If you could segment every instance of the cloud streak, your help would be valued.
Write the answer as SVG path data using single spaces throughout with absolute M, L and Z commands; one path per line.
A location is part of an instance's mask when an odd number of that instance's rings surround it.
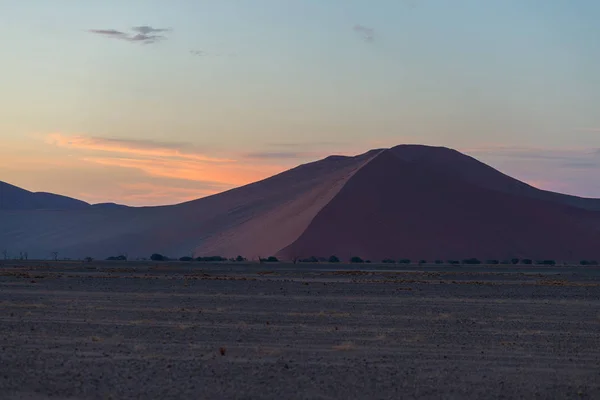
M 160 142 L 148 140 L 139 140 L 93 137 L 79 136 L 67 136 L 60 134 L 52 134 L 47 137 L 46 143 L 60 147 L 84 150 L 90 150 L 131 155 L 137 156 L 167 158 L 182 159 L 214 163 L 232 163 L 236 161 L 232 159 L 210 156 L 197 151 L 193 146 L 184 143 L 168 142 Z
M 373 42 L 375 39 L 375 31 L 374 29 L 360 24 L 356 24 L 353 28 L 353 31 L 360 35 L 363 40 L 367 42 Z
M 91 29 L 87 32 L 94 34 L 110 38 L 122 40 L 130 42 L 135 42 L 145 44 L 151 44 L 165 39 L 168 37 L 163 34 L 172 30 L 169 28 L 154 28 L 150 26 L 137 26 L 131 28 L 131 33 L 114 29 Z

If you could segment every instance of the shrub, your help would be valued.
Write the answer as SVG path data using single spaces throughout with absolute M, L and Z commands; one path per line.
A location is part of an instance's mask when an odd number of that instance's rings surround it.
M 338 257 L 334 255 L 333 255 L 329 257 L 328 262 L 333 263 L 339 263 L 340 261 Z
M 120 256 L 112 256 L 107 258 L 108 261 L 126 261 L 127 259 L 127 257 L 123 255 L 118 255 Z
M 518 259 L 520 258 L 512 258 L 511 261 L 511 263 L 516 265 L 517 264 L 518 264 L 520 260 Z
M 444 263 L 443 260 L 435 260 L 435 264 L 443 264 Z
M 498 265 L 500 262 L 498 260 L 490 259 L 492 260 L 488 260 L 487 259 L 486 264 L 493 265 Z
M 411 260 L 409 259 L 400 259 L 398 262 L 401 264 L 410 264 L 411 262 Z
M 219 256 L 207 256 L 205 257 L 198 257 L 194 260 L 201 262 L 218 262 L 227 261 L 227 259 L 223 257 Z
M 533 264 L 533 261 L 530 259 L 522 259 L 521 262 L 522 264 L 529 265 Z
M 279 262 L 279 261 L 276 257 L 272 256 L 270 256 L 265 259 L 260 259 L 261 262 Z
M 93 260 L 93 258 L 91 257 L 85 257 L 84 260 L 86 262 L 92 262 Z
M 459 265 L 460 263 L 460 261 L 456 260 L 447 260 L 447 263 L 453 265 Z
M 238 255 L 235 259 L 236 262 L 242 262 L 246 261 L 246 258 L 245 258 L 240 255 Z
M 383 259 L 382 262 L 383 263 L 395 264 L 396 262 L 395 260 L 387 258 L 388 259 Z
M 420 260 L 419 263 L 419 265 L 426 264 L 427 262 L 427 260 Z
M 188 262 L 195 260 L 193 258 L 188 256 L 184 256 L 184 257 L 179 258 L 179 261 Z
M 315 263 L 319 262 L 319 259 L 317 257 L 313 256 L 311 256 L 311 257 L 299 260 L 301 261 L 299 262 L 308 263 Z
M 362 258 L 355 256 L 353 257 L 351 257 L 350 262 L 353 263 L 362 263 L 364 262 Z
M 541 265 L 554 265 L 556 264 L 555 260 L 543 260 L 538 263 Z
M 168 258 L 160 254 L 156 253 L 155 253 L 151 255 L 150 259 L 153 261 L 166 261 L 167 259 Z
M 365 260 L 365 263 L 371 263 L 371 260 Z
M 475 258 L 468 258 L 470 259 L 465 259 L 463 260 L 463 264 L 472 265 L 481 264 L 481 261 Z

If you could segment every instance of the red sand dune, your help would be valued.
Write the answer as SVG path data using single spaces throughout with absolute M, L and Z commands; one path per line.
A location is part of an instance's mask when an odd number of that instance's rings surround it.
M 439 259 L 530 257 L 571 261 L 600 258 L 600 200 L 575 197 L 539 190 L 509 177 L 470 157 L 446 148 L 410 145 L 384 150 L 374 150 L 356 157 L 333 157 L 300 166 L 265 180 L 202 199 L 176 205 L 159 207 L 90 207 L 56 210 L 0 210 L 0 246 L 13 254 L 26 250 L 33 257 L 47 257 L 51 251 L 58 251 L 61 257 L 104 257 L 126 253 L 132 258 L 146 257 L 155 252 L 177 257 L 192 253 L 196 256 L 209 255 L 263 257 L 275 254 L 283 258 L 336 255 L 344 259 L 354 255 L 374 260 L 386 258 Z
M 333 254 L 343 258 L 355 256 L 377 260 L 387 257 L 421 259 L 459 259 L 471 257 L 503 259 L 513 257 L 547 258 L 565 260 L 600 258 L 600 213 L 527 196 L 488 189 L 494 182 L 486 182 L 488 187 L 483 187 L 462 179 L 455 173 L 428 163 L 401 156 L 408 150 L 395 148 L 381 153 L 352 177 L 334 199 L 322 209 L 299 239 L 279 253 L 284 257 L 326 256 Z M 438 149 L 444 155 L 452 152 Z

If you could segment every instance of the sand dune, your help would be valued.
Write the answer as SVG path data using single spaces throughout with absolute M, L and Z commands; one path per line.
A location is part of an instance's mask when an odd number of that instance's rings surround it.
M 60 195 L 42 192 L 32 192 L 4 182 L 0 182 L 0 210 L 9 210 L 19 209 L 23 210 L 40 209 L 68 209 L 83 208 L 90 205 L 83 201 Z
M 383 257 L 422 259 L 426 260 L 475 257 L 504 259 L 514 257 L 548 258 L 562 260 L 600 258 L 600 213 L 554 202 L 538 200 L 531 196 L 519 196 L 503 190 L 497 191 L 451 176 L 445 169 L 427 168 L 409 158 L 398 157 L 396 151 L 384 151 L 352 177 L 335 198 L 322 209 L 299 239 L 279 253 L 285 257 L 334 254 L 347 259 L 353 255 L 379 260 Z
M 276 254 L 284 258 L 337 255 L 343 258 L 355 255 L 376 260 L 388 257 L 436 259 L 476 257 L 485 258 L 523 257 L 574 260 L 589 258 L 600 258 L 600 201 L 542 191 L 511 178 L 476 160 L 450 149 L 424 146 L 399 146 L 388 150 L 374 150 L 355 157 L 336 156 L 300 166 L 270 178 L 216 195 L 176 205 L 159 207 L 82 207 L 74 209 L 0 210 L 0 248 L 15 254 L 27 250 L 32 257 L 43 258 L 58 250 L 60 257 L 78 258 L 88 256 L 99 258 L 125 253 L 131 258 L 146 257 L 155 252 L 177 257 L 190 254 L 256 257 Z

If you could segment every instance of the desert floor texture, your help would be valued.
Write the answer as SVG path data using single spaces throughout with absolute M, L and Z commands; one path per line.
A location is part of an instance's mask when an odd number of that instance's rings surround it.
M 529 398 L 600 398 L 600 267 L 450 267 L 312 264 L 214 264 L 156 263 L 0 262 L 0 399 L 221 399 L 266 399 Z

